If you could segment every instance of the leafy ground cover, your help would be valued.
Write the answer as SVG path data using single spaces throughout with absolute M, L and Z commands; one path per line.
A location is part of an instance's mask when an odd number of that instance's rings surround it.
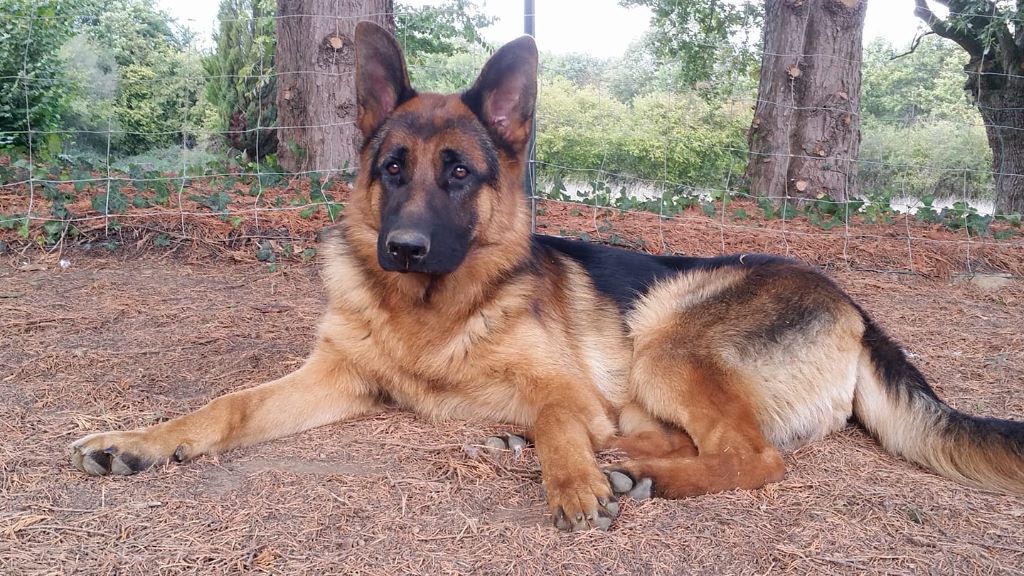
M 127 478 L 87 478 L 70 468 L 66 444 L 87 432 L 138 426 L 191 411 L 218 395 L 276 377 L 298 366 L 309 349 L 323 299 L 315 261 L 316 232 L 342 213 L 348 190 L 343 180 L 318 184 L 309 175 L 273 182 L 238 174 L 215 179 L 196 178 L 166 190 L 122 180 L 123 210 L 100 210 L 95 199 L 106 187 L 36 183 L 30 222 L 15 215 L 0 233 L 0 397 L 0 565 L 11 574 L 190 574 L 233 573 L 312 574 L 610 574 L 923 573 L 1016 574 L 1024 564 L 1024 499 L 967 489 L 887 455 L 856 426 L 788 455 L 786 480 L 760 490 L 732 492 L 679 501 L 626 502 L 610 533 L 558 534 L 545 518 L 535 454 L 490 454 L 478 446 L 481 439 L 502 429 L 481 423 L 429 422 L 394 412 Z M 957 408 L 996 417 L 1024 418 L 1024 281 L 1024 243 L 1011 222 L 992 222 L 988 234 L 891 213 L 869 222 L 866 210 L 825 230 L 803 210 L 770 219 L 755 199 L 700 200 L 669 215 L 605 205 L 595 196 L 593 205 L 547 199 L 538 206 L 538 229 L 656 252 L 714 253 L 756 250 L 788 254 L 824 268 L 901 341 L 944 398 Z M 24 186 L 0 187 L 0 213 L 28 214 Z M 50 218 L 61 205 L 67 217 Z M 998 239 L 992 229 L 1012 231 Z

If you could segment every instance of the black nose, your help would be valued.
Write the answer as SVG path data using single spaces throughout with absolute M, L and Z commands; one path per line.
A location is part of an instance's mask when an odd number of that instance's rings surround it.
M 429 252 L 430 240 L 423 234 L 415 231 L 403 230 L 396 230 L 389 233 L 385 241 L 387 253 L 402 268 L 408 268 L 423 261 Z

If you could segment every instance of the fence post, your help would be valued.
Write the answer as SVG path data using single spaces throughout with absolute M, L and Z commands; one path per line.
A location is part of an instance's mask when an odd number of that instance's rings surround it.
M 535 108 L 528 147 L 528 155 L 526 171 L 524 179 L 524 190 L 530 203 L 531 215 L 531 231 L 536 232 L 537 227 L 536 182 L 535 156 L 536 152 L 536 110 Z M 524 0 L 524 33 L 531 36 L 535 37 L 535 13 L 534 0 Z

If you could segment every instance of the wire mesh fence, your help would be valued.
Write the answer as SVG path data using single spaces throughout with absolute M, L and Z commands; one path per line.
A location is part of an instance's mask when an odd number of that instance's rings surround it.
M 980 112 L 966 101 L 949 52 L 932 46 L 924 74 L 895 87 L 888 79 L 908 72 L 900 59 L 886 59 L 886 47 L 868 46 L 863 60 L 865 81 L 860 117 L 864 139 L 855 172 L 860 194 L 840 200 L 767 194 L 749 187 L 744 166 L 759 159 L 749 153 L 746 140 L 757 98 L 756 80 L 740 67 L 720 70 L 707 82 L 679 83 L 679 61 L 657 56 L 636 44 L 618 59 L 546 54 L 542 55 L 531 202 L 538 230 L 651 251 L 705 253 L 752 250 L 790 254 L 813 262 L 902 272 L 971 271 L 985 265 L 1019 276 L 1024 272 L 1011 256 L 1022 248 L 1020 214 L 993 214 L 994 175 Z M 285 126 L 267 114 L 276 104 L 274 84 L 283 74 L 348 75 L 319 69 L 282 73 L 273 66 L 273 27 L 281 17 L 270 13 L 221 18 L 221 36 L 231 21 L 244 24 L 247 63 L 228 72 L 210 65 L 210 50 L 200 51 L 193 38 L 168 30 L 162 58 L 120 58 L 117 48 L 69 33 L 56 56 L 39 51 L 57 19 L 101 27 L 110 38 L 133 36 L 116 28 L 152 16 L 152 12 L 111 15 L 47 11 L 50 3 L 7 0 L 13 6 L 0 19 L 19 58 L 8 57 L 2 72 L 5 151 L 0 159 L 0 235 L 8 251 L 59 253 L 70 245 L 170 247 L 190 242 L 224 247 L 269 261 L 311 256 L 317 229 L 340 218 L 355 173 L 351 165 L 316 165 L 295 172 L 282 169 L 263 136 L 292 127 L 321 130 L 327 143 L 344 121 Z M 408 58 L 415 86 L 445 92 L 467 87 L 488 57 L 488 48 L 462 41 L 453 53 L 424 53 Z M 248 94 L 251 119 L 223 112 L 209 101 L 210 85 L 217 82 Z M 932 109 L 924 111 L 891 100 L 916 89 Z M 42 114 L 52 98 L 68 98 L 57 121 Z M 248 154 L 225 143 L 253 141 Z M 400 25 L 396 34 L 407 46 L 414 38 Z M 832 58 L 822 54 L 801 54 L 799 59 Z M 397 13 L 399 23 L 413 14 Z

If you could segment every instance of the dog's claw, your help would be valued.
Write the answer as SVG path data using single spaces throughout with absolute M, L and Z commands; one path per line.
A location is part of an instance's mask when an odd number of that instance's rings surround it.
M 578 531 L 592 529 L 608 530 L 619 511 L 617 499 L 608 483 L 607 476 L 597 469 L 585 476 L 581 475 L 564 482 L 553 481 L 549 478 L 545 480 L 548 491 L 547 496 L 555 526 L 562 531 Z

